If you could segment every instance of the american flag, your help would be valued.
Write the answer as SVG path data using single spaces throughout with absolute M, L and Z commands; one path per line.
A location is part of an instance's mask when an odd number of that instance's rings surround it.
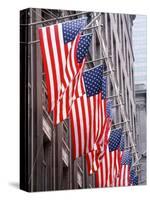
M 76 74 L 73 80 L 69 80 L 70 82 L 69 86 L 67 88 L 62 95 L 62 98 L 59 99 L 56 104 L 54 108 L 54 125 L 58 124 L 59 123 L 68 117 L 69 111 L 70 111 L 73 100 L 84 94 L 85 94 L 85 90 L 82 76 L 82 72 L 84 67 L 85 60 L 85 56 L 87 55 L 88 50 L 91 40 L 92 35 L 90 34 L 88 35 L 84 35 L 80 38 L 78 46 L 76 51 L 74 51 L 74 55 L 71 60 L 70 58 L 69 61 L 69 62 L 73 64 L 68 64 L 68 61 L 67 63 L 67 67 L 70 68 L 70 66 L 75 66 L 73 67 L 77 69 Z M 78 67 L 78 63 L 79 64 L 81 65 L 79 69 Z M 80 46 L 83 46 L 82 50 L 78 50 L 82 47 Z M 75 62 L 75 61 L 77 57 L 77 62 Z M 72 49 L 71 52 L 72 54 Z M 75 64 L 76 66 L 73 65 Z
M 102 80 L 101 88 L 98 89 L 101 90 L 101 99 L 99 107 L 100 111 L 99 129 L 97 133 L 93 151 L 88 153 L 86 156 L 86 158 L 88 169 L 88 173 L 90 174 L 95 172 L 98 168 L 100 160 L 104 153 L 104 142 L 106 145 L 106 140 L 108 133 L 111 128 L 111 120 L 112 116 L 111 111 L 112 101 L 109 101 L 106 99 L 107 79 L 106 77 L 103 77 Z
M 108 78 L 104 77 L 102 79 L 102 85 L 101 100 L 101 104 L 100 106 L 101 110 L 101 114 L 100 114 L 101 116 L 99 124 L 100 122 L 100 128 L 97 135 L 96 142 L 96 143 L 100 144 L 104 135 L 103 132 L 104 124 L 106 124 L 105 121 L 107 117 L 108 114 L 108 116 L 112 117 L 110 115 L 111 111 L 111 107 L 110 107 L 112 103 L 111 101 L 107 101 L 106 97 L 107 91 L 107 79 Z M 106 114 L 106 103 L 107 104 L 107 116 Z
M 115 148 L 117 149 L 113 151 L 112 154 L 116 154 L 115 155 L 114 159 L 116 159 L 115 162 L 114 170 L 114 174 L 113 179 L 112 186 L 118 186 L 119 184 L 120 171 L 121 167 L 121 162 L 122 154 L 124 150 L 124 144 L 125 146 L 124 140 L 125 142 L 124 134 L 122 134 L 122 130 L 123 129 L 119 128 L 120 136 L 118 132 L 118 138 L 119 136 L 120 143 L 118 147 Z M 121 139 L 120 137 L 121 134 Z
M 88 168 L 88 173 L 91 174 L 97 171 L 99 167 L 102 157 L 103 159 L 104 154 L 106 151 L 107 146 L 110 132 L 111 128 L 112 114 L 111 109 L 112 101 L 108 100 L 107 99 L 106 108 L 106 115 L 104 124 L 101 131 L 100 137 L 95 141 L 94 150 L 90 152 L 86 155 L 86 159 Z
M 53 111 L 53 121 L 54 125 L 56 125 L 66 119 L 69 115 L 70 110 L 74 99 L 79 97 L 86 93 L 85 92 L 84 84 L 82 83 L 83 79 L 79 78 L 81 77 L 81 73 L 79 72 L 71 82 L 70 84 L 65 91 L 62 96 L 63 97 L 59 99 L 56 104 Z
M 119 186 L 129 186 L 130 184 L 130 169 L 132 161 L 131 153 L 130 150 L 127 150 L 123 152 L 121 162 L 120 176 L 119 179 Z
M 121 160 L 120 153 L 120 144 L 122 132 L 122 130 L 123 129 L 119 128 L 111 131 L 109 139 L 109 144 L 108 142 L 107 148 L 104 155 L 102 159 L 99 167 L 97 172 L 96 173 L 96 186 L 99 187 L 104 187 L 115 186 L 115 180 L 118 175 L 120 171 L 120 158 Z
M 98 80 L 102 79 L 103 68 L 103 64 L 102 66 L 98 66 L 92 69 L 88 70 L 83 73 L 85 88 L 87 88 L 87 84 L 91 85 L 90 90 L 89 92 L 89 90 L 86 89 L 86 93 L 82 96 L 74 100 L 71 109 L 69 116 L 70 116 L 71 131 L 72 137 L 73 147 L 74 159 L 90 151 L 94 148 L 94 143 L 96 136 L 97 133 L 99 129 L 100 111 L 99 106 L 101 102 L 101 93 L 97 94 L 96 92 L 96 94 L 90 91 L 93 91 L 98 91 L 100 86 L 98 85 L 102 84 L 102 80 L 100 81 Z M 91 80 L 95 79 L 94 80 L 93 84 L 91 84 Z M 91 94 L 95 96 L 90 96 Z M 97 77 L 97 73 L 99 74 Z
M 82 18 L 80 19 L 74 20 L 48 26 L 40 28 L 39 29 L 39 34 L 40 44 L 43 61 L 46 82 L 48 97 L 48 110 L 49 112 L 53 109 L 55 104 L 59 97 L 63 79 L 65 73 L 66 65 L 68 54 L 72 45 L 76 46 L 78 42 L 79 38 L 79 33 L 84 26 L 85 26 L 87 18 Z M 73 43 L 75 39 L 76 43 Z
M 120 159 L 119 163 L 120 167 L 119 165 L 119 170 L 117 174 L 116 174 L 114 186 L 120 186 L 120 179 L 121 167 L 121 163 L 122 155 L 124 150 L 125 144 L 125 136 L 126 135 L 122 134 L 120 144 L 120 152 L 119 149 L 118 150 L 118 155 L 120 153 Z

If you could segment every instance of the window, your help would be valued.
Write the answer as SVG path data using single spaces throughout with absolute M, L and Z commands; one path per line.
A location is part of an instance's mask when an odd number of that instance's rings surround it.
M 130 117 L 131 123 L 131 129 L 135 128 L 134 127 L 134 125 L 133 122 L 134 124 L 133 117 L 133 110 L 132 105 L 131 103 L 130 109 L 130 113 L 131 113 Z
M 128 68 L 127 66 L 128 74 L 130 74 L 131 73 L 130 68 L 131 70 L 130 61 L 130 54 L 128 50 Z M 131 84 L 131 76 L 129 76 L 130 82 Z
M 63 124 L 63 137 L 67 145 L 69 145 L 69 131 L 68 122 L 66 119 Z
M 82 188 L 83 186 L 83 171 L 80 166 L 78 162 L 77 167 L 77 186 L 78 188 Z
M 125 107 L 126 105 L 126 91 L 125 82 L 125 78 L 123 74 L 123 84 L 122 82 L 123 86 L 123 95 L 122 93 L 123 97 L 123 101 Z
M 119 107 L 118 105 L 117 107 L 118 103 L 117 99 L 115 99 L 115 103 L 116 107 L 115 105 L 115 111 L 116 123 L 120 122 L 119 121 Z
M 120 39 L 120 16 L 121 15 L 117 14 L 117 30 L 119 41 Z
M 62 159 L 65 167 L 68 167 L 69 165 L 69 154 L 70 152 L 69 148 L 64 139 L 62 139 Z
M 110 18 L 109 14 L 106 15 L 109 17 L 107 17 L 108 31 L 108 45 L 107 43 L 108 47 L 108 54 L 111 55 L 112 54 L 111 43 L 111 27 Z
M 51 141 L 52 133 L 52 131 L 50 125 L 44 116 L 43 117 L 43 131 L 45 135 L 46 135 L 49 140 L 50 141 Z
M 125 42 L 124 46 L 125 46 L 124 52 L 125 64 L 127 72 L 129 75 L 128 70 L 128 63 L 127 50 L 127 41 L 125 36 L 124 39 L 125 37 Z
M 116 70 L 116 42 L 114 34 L 113 35 L 113 61 L 115 63 L 113 63 Z
M 61 188 L 64 189 L 69 189 L 70 188 L 69 185 L 69 172 L 68 168 L 64 167 L 63 166 L 62 173 L 62 183 L 61 181 L 62 185 Z
M 43 185 L 42 183 L 43 187 L 43 190 L 52 190 L 52 146 L 50 142 L 44 134 L 43 139 L 43 146 L 44 156 L 42 164 L 44 165 L 42 165 L 42 169 Z
M 105 43 L 106 45 L 106 26 L 105 28 L 106 24 L 106 15 L 108 14 L 103 13 L 101 17 L 101 21 L 103 26 L 102 29 L 102 35 Z
M 129 113 L 130 115 L 129 108 L 130 104 L 129 99 L 129 93 L 127 87 L 126 89 L 126 95 L 127 93 L 126 100 L 126 111 L 128 119 L 129 117 Z
M 114 91 L 113 88 L 112 82 L 110 80 L 110 96 L 113 96 Z
M 124 55 L 124 37 L 123 30 L 124 32 L 123 27 L 122 17 L 120 17 L 121 29 L 120 41 L 122 41 L 122 47 L 123 57 Z
M 119 53 L 118 55 L 118 71 L 119 77 L 118 75 L 119 81 L 119 86 L 120 94 L 122 91 L 122 73 L 121 69 L 122 71 L 121 67 L 121 63 Z

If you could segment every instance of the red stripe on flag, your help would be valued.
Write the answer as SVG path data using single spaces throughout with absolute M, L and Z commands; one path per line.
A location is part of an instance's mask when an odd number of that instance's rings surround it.
M 56 41 L 57 51 L 58 55 L 59 67 L 60 74 L 61 76 L 59 77 L 62 77 L 63 73 L 64 73 L 63 70 L 62 56 L 60 42 L 59 34 L 58 25 L 55 25 L 54 28 L 55 35 Z M 68 54 L 68 50 L 66 55 L 67 57 Z M 62 82 L 62 78 L 61 78 L 61 82 Z
M 91 105 L 90 98 L 88 98 L 87 104 L 88 110 L 89 122 L 92 123 L 92 119 L 91 112 L 92 114 Z M 90 128 L 89 135 L 89 147 L 88 148 L 90 152 L 92 150 L 91 139 L 92 135 L 91 137 L 92 132 L 91 134 L 92 129 L 91 131 L 92 128 Z M 90 125 L 91 125 L 91 124 L 90 123 Z
M 64 75 L 62 77 L 62 83 L 65 89 L 67 86 L 66 82 L 64 78 L 66 72 L 67 77 L 69 77 L 69 73 L 66 67 L 64 70 Z M 70 50 L 67 44 L 65 44 L 64 47 L 66 57 L 66 61 Z M 62 94 L 62 91 L 61 92 Z
M 103 169 L 102 164 L 102 162 L 100 165 L 100 170 L 99 171 L 98 178 L 100 175 L 100 181 L 98 182 L 102 184 L 99 186 L 104 187 L 105 186 L 104 181 L 104 177 L 103 179 L 104 175 Z
M 51 63 L 52 69 L 53 78 L 54 86 L 54 97 L 53 97 L 55 100 L 55 102 L 58 98 L 58 87 L 59 83 L 57 81 L 57 76 L 56 67 L 54 55 L 54 51 L 52 45 L 52 39 L 50 29 L 50 27 L 46 27 L 47 38 L 48 42 L 49 51 Z
M 110 186 L 112 184 L 113 174 L 112 176 L 113 168 L 112 164 L 113 160 L 112 155 L 113 157 L 114 152 L 110 153 L 109 154 L 109 160 L 110 158 L 109 163 L 110 166 L 109 171 L 109 178 L 108 176 L 109 180 Z
M 90 174 L 91 164 L 90 157 L 91 155 L 86 154 L 87 169 L 89 176 Z
M 86 122 L 85 109 L 84 104 L 84 100 L 85 99 L 81 98 L 81 105 L 84 105 L 82 106 L 83 112 L 82 111 L 83 122 Z M 86 152 L 86 147 L 87 135 L 88 133 L 86 128 L 84 131 L 84 139 L 85 143 L 84 148 L 84 155 Z
M 50 84 L 50 80 L 49 76 L 48 67 L 46 56 L 44 44 L 43 35 L 42 29 L 38 29 L 39 31 L 39 35 L 40 41 L 41 51 L 43 60 L 43 64 L 45 75 L 47 89 L 48 103 L 48 112 L 50 112 L 51 106 L 51 99 Z
M 71 50 L 69 54 L 69 57 L 67 57 L 67 67 L 65 68 L 65 72 L 64 76 L 65 76 L 63 79 L 63 84 L 64 88 L 66 88 L 71 80 L 72 80 L 80 69 L 82 65 L 82 62 L 80 65 L 77 61 L 77 49 L 80 38 L 80 35 L 77 35 L 74 41 L 73 41 Z

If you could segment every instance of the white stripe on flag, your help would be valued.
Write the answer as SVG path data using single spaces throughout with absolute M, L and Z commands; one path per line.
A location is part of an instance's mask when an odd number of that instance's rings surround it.
M 51 99 L 51 104 L 53 108 L 55 99 L 54 90 L 54 82 L 52 74 L 52 68 L 51 61 L 50 57 L 48 44 L 46 31 L 46 27 L 45 26 L 42 30 L 43 36 L 44 47 L 46 55 L 46 57 L 48 65 L 48 71 L 50 78 L 50 88 L 53 88 L 53 91 L 52 89 L 50 90 L 51 94 L 51 97 L 53 97 L 53 99 Z

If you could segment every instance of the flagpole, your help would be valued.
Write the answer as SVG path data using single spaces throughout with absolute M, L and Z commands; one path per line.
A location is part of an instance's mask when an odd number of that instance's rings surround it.
M 81 12 L 83 13 L 73 14 L 75 15 L 70 15 L 62 17 L 55 19 L 50 19 L 43 21 L 36 22 L 28 24 L 20 24 L 20 26 L 32 26 L 41 24 L 49 22 L 56 20 L 58 20 L 68 18 L 75 16 L 84 15 L 82 14 L 94 13 L 92 12 Z M 82 31 L 91 30 L 89 29 L 99 28 L 100 25 L 102 28 L 103 24 L 101 24 L 90 27 L 95 21 L 97 18 L 101 16 L 101 13 L 100 13 L 92 20 L 91 21 L 83 30 L 82 28 Z M 24 44 L 28 45 L 35 44 L 40 42 L 40 40 L 34 40 L 36 41 L 31 41 L 27 43 L 22 41 L 21 40 L 20 44 Z M 81 37 L 83 36 L 82 34 Z M 86 35 L 85 33 L 84 35 Z
M 102 60 L 108 59 L 112 57 L 113 56 L 109 56 L 107 57 L 101 57 L 94 60 L 91 60 L 84 63 L 86 64 L 90 64 L 88 63 L 96 62 Z
M 61 17 L 50 19 L 45 20 L 41 21 L 34 22 L 27 24 L 20 24 L 20 26 L 33 26 L 43 24 L 50 22 L 61 20 L 72 17 L 74 17 L 86 14 L 92 13 L 94 13 L 89 11 L 87 12 L 83 12 L 70 15 L 68 15 Z
M 20 44 L 23 44 L 28 45 L 40 43 L 40 40 L 34 40 L 36 41 L 31 41 L 27 43 L 28 42 L 25 42 L 21 41 Z M 87 35 L 92 35 L 92 33 L 87 33 L 82 35 L 79 37 L 83 37 Z
M 108 96 L 107 99 L 115 98 L 119 96 L 117 95 L 111 95 L 113 96 Z M 121 92 L 120 95 L 121 96 L 122 96 Z
M 116 104 L 111 107 L 114 108 L 118 106 L 121 106 L 122 104 Z M 125 104 L 123 104 L 123 105 L 124 105 Z
M 108 63 L 106 63 L 109 68 L 112 72 L 110 77 L 115 89 L 116 93 L 117 95 L 118 93 L 118 102 L 119 104 L 123 104 L 122 101 L 122 100 L 119 95 L 119 89 L 115 80 L 114 74 L 112 68 L 113 63 L 109 61 L 109 59 L 105 61 Z M 108 56 L 108 49 L 105 44 L 104 40 L 102 36 L 101 31 L 99 28 L 98 30 L 96 30 L 97 35 L 100 43 L 102 43 L 102 47 L 104 56 Z M 135 149 L 134 142 L 132 137 L 132 133 L 129 131 L 128 133 L 131 144 L 132 144 L 135 151 L 136 153 L 136 148 Z M 121 105 L 121 113 L 123 116 L 124 120 L 127 120 L 127 117 L 125 111 L 123 107 L 123 105 Z M 139 161 L 138 155 L 137 152 L 135 155 L 137 162 Z M 100 22 L 97 20 L 95 20 L 96 25 L 99 25 Z M 96 12 L 93 17 L 98 18 L 99 15 L 96 15 Z M 128 127 L 129 127 L 128 123 L 127 126 Z
M 112 125 L 113 126 L 111 127 L 116 126 L 127 123 L 131 120 L 127 120 L 127 121 L 120 122 Z

